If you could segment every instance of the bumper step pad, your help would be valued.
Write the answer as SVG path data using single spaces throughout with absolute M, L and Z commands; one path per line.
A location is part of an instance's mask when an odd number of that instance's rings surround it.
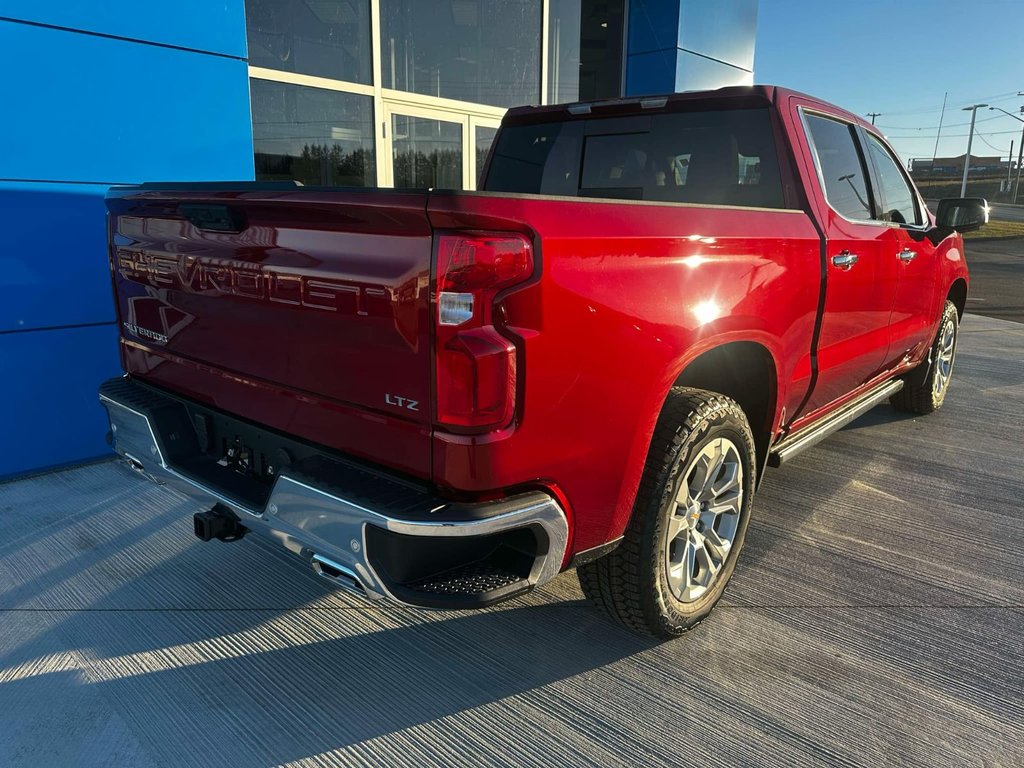
M 484 562 L 476 562 L 407 585 L 409 589 L 420 592 L 459 595 L 472 595 L 490 592 L 510 586 L 518 582 L 523 582 L 524 587 L 528 585 L 528 581 L 515 573 L 496 565 Z

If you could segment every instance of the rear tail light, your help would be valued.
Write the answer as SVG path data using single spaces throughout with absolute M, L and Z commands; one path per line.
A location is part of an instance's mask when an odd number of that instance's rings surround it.
M 516 401 L 517 355 L 516 345 L 496 328 L 495 298 L 501 291 L 529 279 L 533 272 L 532 246 L 526 238 L 518 234 L 459 233 L 440 235 L 438 240 L 437 299 L 437 421 L 443 426 L 477 432 L 503 427 L 512 420 Z

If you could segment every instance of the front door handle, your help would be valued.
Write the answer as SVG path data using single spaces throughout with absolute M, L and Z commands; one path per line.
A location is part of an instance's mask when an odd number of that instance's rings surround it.
M 832 261 L 833 265 L 847 272 L 860 258 L 846 249 L 840 253 L 832 257 Z
M 897 254 L 898 258 L 904 263 L 909 263 L 916 258 L 916 252 L 908 248 L 905 248 Z

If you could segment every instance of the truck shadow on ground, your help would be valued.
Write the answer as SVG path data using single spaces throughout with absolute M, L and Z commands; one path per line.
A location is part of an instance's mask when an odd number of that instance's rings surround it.
M 769 468 L 755 496 L 753 513 L 737 572 L 740 583 L 744 581 L 743 574 L 756 568 L 769 571 L 776 567 L 771 561 L 787 552 L 791 554 L 795 541 L 802 547 L 816 549 L 827 546 L 831 526 L 840 524 L 840 519 L 833 519 L 833 508 L 849 501 L 852 483 L 864 486 L 864 479 L 871 475 L 870 468 L 886 455 L 885 441 L 891 441 L 893 433 L 905 428 L 902 424 L 922 417 L 897 410 L 886 402 L 877 406 L 777 469 Z M 726 593 L 727 603 L 743 586 Z M 917 471 L 925 474 L 933 469 L 926 466 L 918 466 Z M 850 551 L 849 558 L 856 559 L 857 551 Z
M 875 407 L 843 427 L 839 432 L 848 432 L 866 429 L 888 424 L 894 424 L 905 421 L 910 421 L 921 417 L 915 414 L 900 411 L 887 402 Z
M 87 610 L 71 614 L 30 645 L 37 651 L 55 646 L 80 652 L 88 661 L 84 672 L 72 668 L 50 673 L 22 651 L 0 656 L 0 672 L 9 701 L 45 701 L 68 696 L 75 687 L 88 686 L 136 731 L 149 729 L 160 753 L 168 754 L 170 740 L 194 733 L 210 744 L 231 744 L 230 764 L 275 764 L 341 748 L 428 723 L 594 670 L 658 645 L 612 626 L 579 600 L 530 605 L 515 602 L 483 612 L 443 614 L 350 605 L 327 609 L 295 607 L 285 622 L 281 610 L 131 612 L 115 610 L 119 597 L 113 595 Z M 282 578 L 313 578 L 276 569 Z M 23 672 L 9 672 L 20 660 Z M 258 627 L 271 624 L 274 629 L 260 633 Z M 179 567 L 174 578 L 186 580 Z M 292 636 L 287 625 L 299 624 Z M 152 723 L 162 723 L 153 734 Z
M 1 702 L 79 701 L 103 709 L 155 743 L 154 755 L 173 756 L 182 734 L 195 734 L 209 744 L 231 745 L 230 764 L 269 764 L 307 757 L 415 727 L 595 670 L 659 645 L 615 627 L 581 601 L 568 573 L 538 593 L 482 612 L 445 613 L 418 611 L 390 604 L 375 607 L 327 588 L 300 560 L 253 536 L 235 544 L 199 544 L 190 535 L 192 504 L 164 500 L 163 491 L 131 480 L 123 493 L 103 496 L 103 502 L 37 530 L 29 529 L 3 547 L 4 566 L 13 579 L 0 589 L 0 658 Z M 10 512 L 9 523 L 31 522 L 31 509 Z

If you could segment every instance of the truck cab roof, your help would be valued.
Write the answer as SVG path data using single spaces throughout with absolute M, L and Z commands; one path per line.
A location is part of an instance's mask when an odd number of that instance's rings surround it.
M 509 123 L 534 122 L 575 117 L 608 116 L 632 114 L 642 111 L 675 111 L 688 105 L 705 104 L 710 101 L 730 102 L 733 107 L 752 107 L 779 104 L 791 97 L 796 97 L 814 103 L 831 113 L 870 128 L 870 123 L 859 116 L 817 97 L 794 90 L 770 84 L 756 84 L 749 86 L 731 86 L 710 90 L 697 90 L 672 93 L 610 98 L 554 105 L 516 107 L 506 112 L 505 121 Z

